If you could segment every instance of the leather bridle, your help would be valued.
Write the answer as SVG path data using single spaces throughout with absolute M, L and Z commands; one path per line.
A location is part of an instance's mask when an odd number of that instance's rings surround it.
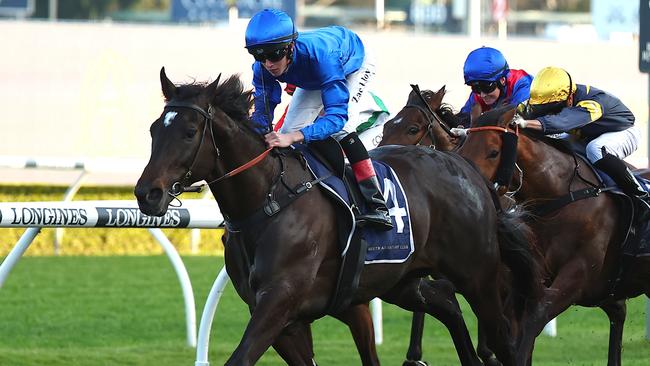
M 214 138 L 213 125 L 213 121 L 214 107 L 209 104 L 207 112 L 202 108 L 195 104 L 178 101 L 170 101 L 165 105 L 165 109 L 176 108 L 183 108 L 192 110 L 203 116 L 204 124 L 201 134 L 199 144 L 194 153 L 191 165 L 186 173 L 181 180 L 173 183 L 171 188 L 167 193 L 175 198 L 183 192 L 201 192 L 205 187 L 236 175 L 255 165 L 264 159 L 268 154 L 272 148 L 267 149 L 259 155 L 241 166 L 209 182 L 196 186 L 192 186 L 187 184 L 192 174 L 192 172 L 202 146 L 206 131 L 209 125 L 212 144 L 216 152 L 217 158 L 220 158 L 220 151 Z
M 421 112 L 424 116 L 427 122 L 427 126 L 425 131 L 420 137 L 417 141 L 415 145 L 421 145 L 421 143 L 426 136 L 429 136 L 431 142 L 428 146 L 435 149 L 435 138 L 433 134 L 433 128 L 434 128 L 433 124 L 434 122 L 429 112 L 420 106 L 415 104 L 408 104 L 402 108 L 404 109 L 413 108 Z

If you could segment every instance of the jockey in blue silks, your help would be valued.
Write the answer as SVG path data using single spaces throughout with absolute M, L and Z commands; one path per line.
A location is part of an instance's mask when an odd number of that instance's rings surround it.
M 648 195 L 622 160 L 633 153 L 638 148 L 641 133 L 635 125 L 635 116 L 617 97 L 594 87 L 575 83 L 568 72 L 558 67 L 545 67 L 535 77 L 530 88 L 530 99 L 518 107 L 518 111 L 523 111 L 523 116 L 517 116 L 514 121 L 520 127 L 541 131 L 545 134 L 561 134 L 576 139 L 586 145 L 586 157 L 599 169 L 608 174 L 628 196 L 642 198 L 638 203 L 645 203 Z M 646 209 L 645 204 L 639 208 Z
M 517 105 L 529 98 L 529 91 L 532 77 L 523 70 L 511 69 L 502 53 L 498 50 L 490 47 L 481 47 L 470 52 L 466 59 L 463 69 L 465 84 L 471 87 L 471 92 L 467 101 L 461 109 L 461 114 L 468 116 L 475 104 L 480 104 L 481 113 L 488 111 L 504 100 L 508 99 L 510 104 Z
M 255 59 L 253 66 L 253 81 L 255 101 L 252 119 L 257 128 L 266 132 L 265 139 L 269 147 L 287 147 L 294 143 L 324 140 L 331 136 L 339 141 L 351 165 L 368 209 L 366 213 L 357 217 L 357 221 L 374 225 L 387 230 L 392 229 L 392 223 L 371 162 L 367 150 L 357 135 L 356 129 L 362 122 L 358 115 L 366 108 L 366 104 L 374 101 L 367 85 L 374 79 L 375 65 L 368 55 L 360 38 L 350 30 L 336 26 L 298 33 L 291 18 L 284 12 L 274 9 L 264 9 L 253 16 L 248 24 L 245 35 L 246 48 Z M 281 89 L 279 82 L 294 84 L 296 88 L 282 126 L 279 132 L 274 132 L 270 128 L 275 107 L 280 103 Z

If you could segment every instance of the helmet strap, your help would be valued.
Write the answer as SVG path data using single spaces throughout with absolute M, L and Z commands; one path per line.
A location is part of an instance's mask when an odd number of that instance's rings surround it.
M 497 84 L 499 88 L 503 92 L 505 89 L 506 83 L 501 81 L 501 80 L 506 77 L 504 76 L 497 78 Z
M 295 45 L 295 41 L 293 41 L 287 46 L 288 48 L 287 57 L 290 64 L 292 62 L 293 58 Z
M 570 74 L 565 70 L 565 71 L 567 74 L 569 81 L 569 86 L 567 98 L 567 104 L 573 93 L 572 86 L 572 79 Z

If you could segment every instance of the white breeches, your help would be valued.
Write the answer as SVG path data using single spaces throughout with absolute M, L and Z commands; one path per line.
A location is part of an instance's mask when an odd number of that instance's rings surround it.
M 368 121 L 374 113 L 379 112 L 372 127 L 361 133 L 360 137 L 367 149 L 371 149 L 377 146 L 383 134 L 383 124 L 388 118 L 388 113 L 381 113 L 382 110 L 371 93 L 371 84 L 375 77 L 375 64 L 371 56 L 367 53 L 361 68 L 346 78 L 350 96 L 348 107 L 348 120 L 342 130 L 332 135 L 337 141 L 358 128 L 361 124 Z M 283 125 L 279 132 L 286 133 L 299 130 L 308 125 L 312 124 L 323 110 L 323 104 L 320 90 L 307 90 L 300 88 L 296 88 L 288 108 Z
M 606 133 L 601 135 L 588 143 L 586 147 L 586 154 L 588 159 L 593 163 L 602 158 L 602 147 L 604 146 L 609 154 L 614 155 L 620 159 L 623 159 L 632 154 L 638 147 L 640 139 L 640 131 L 635 125 L 625 130 Z

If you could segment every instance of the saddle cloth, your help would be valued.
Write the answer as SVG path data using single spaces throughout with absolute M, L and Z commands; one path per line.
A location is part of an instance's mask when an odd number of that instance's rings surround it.
M 345 255 L 350 245 L 350 241 L 355 230 L 361 230 L 361 236 L 367 243 L 367 251 L 365 257 L 365 264 L 386 263 L 403 263 L 414 251 L 414 244 L 409 214 L 408 201 L 398 177 L 390 166 L 382 162 L 376 161 L 372 162 L 393 223 L 393 229 L 389 231 L 380 231 L 367 227 L 361 228 L 356 226 L 351 205 L 352 201 L 351 194 L 342 180 L 336 176 L 330 174 L 329 168 L 318 159 L 305 145 L 297 144 L 293 147 L 300 151 L 304 156 L 310 170 L 316 178 L 330 176 L 319 183 L 334 200 L 347 208 L 348 216 L 339 220 L 345 220 L 349 222 L 346 242 L 341 255 Z

